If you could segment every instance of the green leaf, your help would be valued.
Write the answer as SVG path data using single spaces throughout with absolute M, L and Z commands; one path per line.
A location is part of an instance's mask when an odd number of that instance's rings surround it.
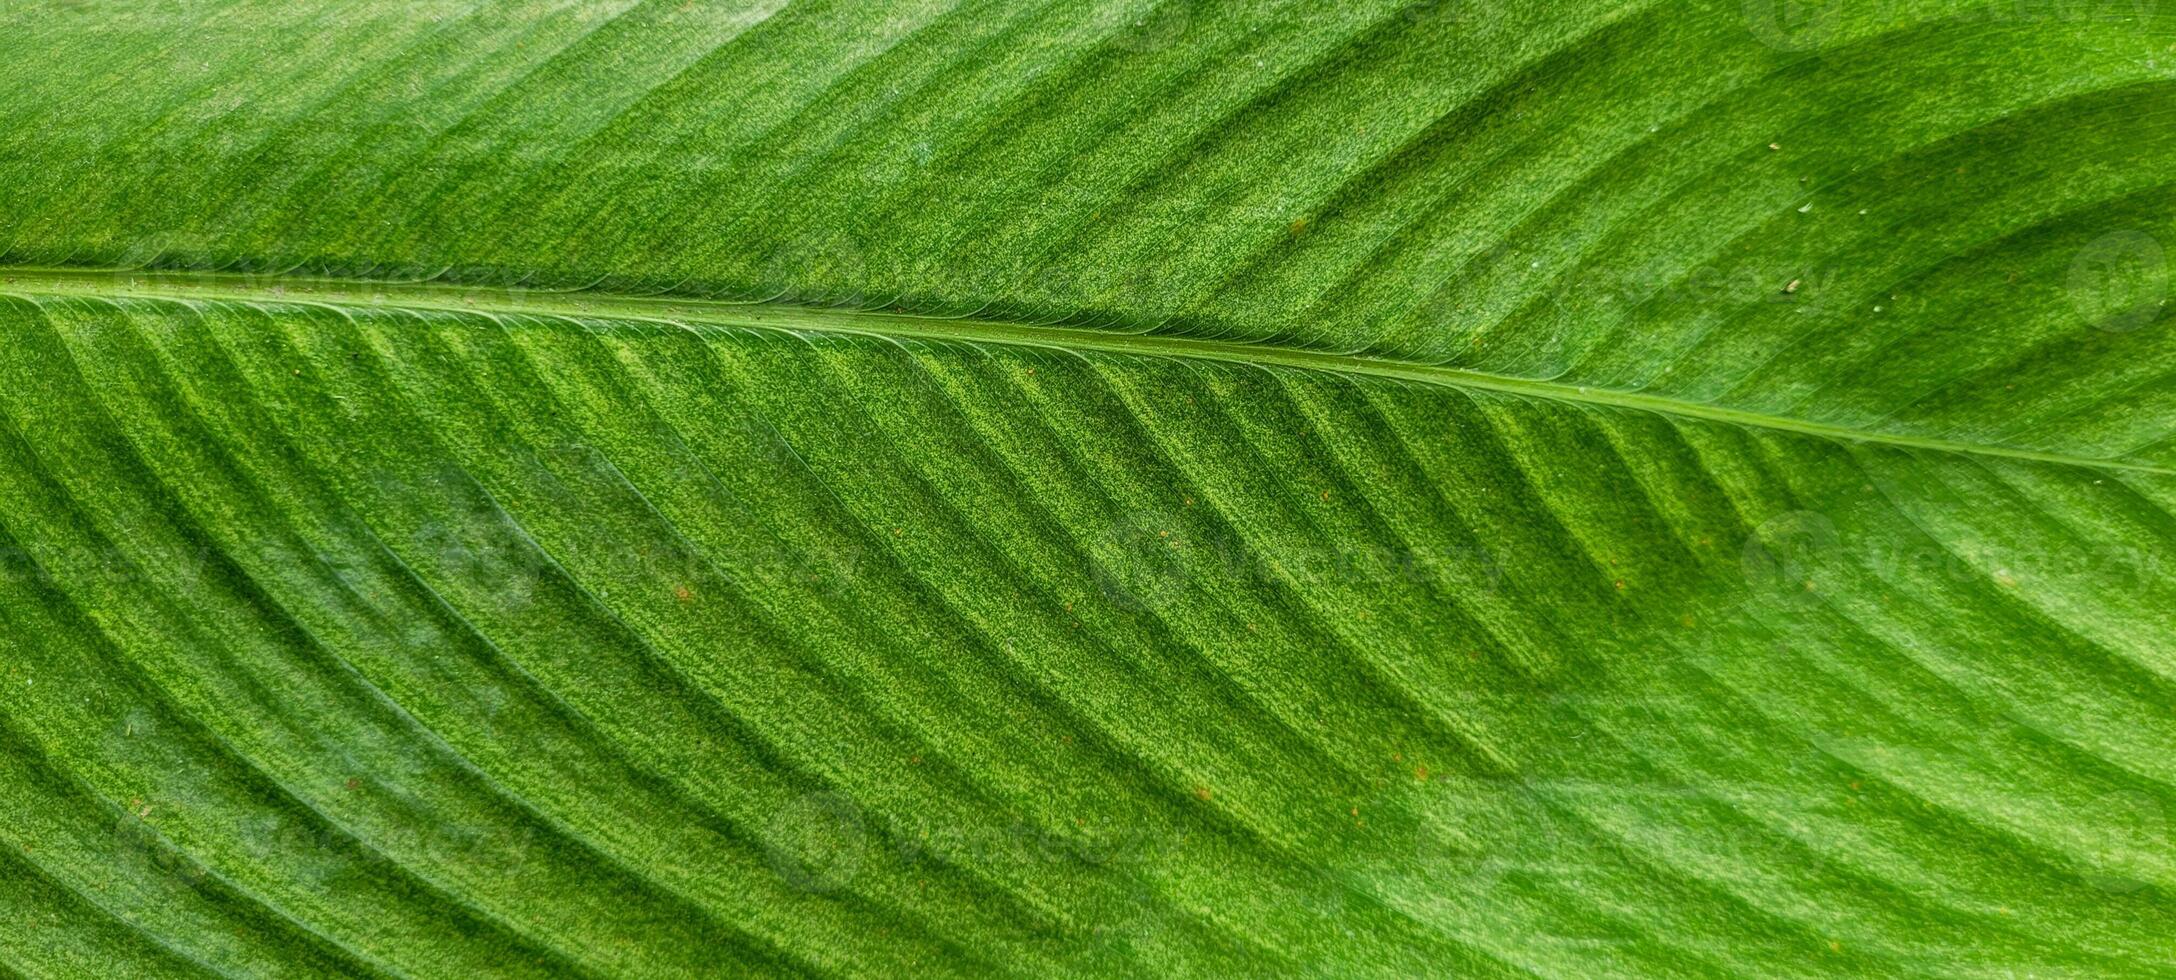
M 2169 309 L 2176 17 L 2162 2 L 1622 3 L 927 2 L 31 2 L 0 14 L 0 967 L 27 975 L 1051 974 L 2161 976 L 2176 968 L 2176 327 Z

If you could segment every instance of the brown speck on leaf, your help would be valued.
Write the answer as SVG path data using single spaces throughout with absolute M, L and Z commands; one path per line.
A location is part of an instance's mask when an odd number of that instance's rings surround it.
M 1193 791 L 1195 796 L 1201 800 L 1205 801 L 1210 800 L 1212 796 L 1212 792 L 1210 788 L 1206 786 L 1196 786 Z
M 1614 581 L 1614 587 L 1618 590 L 1623 591 L 1626 587 L 1626 583 L 1621 579 Z
M 1320 495 L 1322 501 L 1327 502 L 1330 497 L 1330 492 L 1327 490 L 1323 490 Z
M 922 761 L 922 757 L 917 754 L 915 755 L 911 755 L 908 761 L 910 765 L 920 765 Z
M 1305 216 L 1292 221 L 1288 227 L 1288 231 L 1291 237 L 1298 238 L 1305 234 L 1308 228 L 1308 222 Z
M 692 593 L 686 585 L 675 586 L 674 593 L 677 600 L 682 603 L 689 603 L 692 599 Z
M 1425 782 L 1429 779 L 1430 772 L 1425 765 L 1420 765 L 1415 768 L 1414 775 L 1417 782 Z
M 351 777 L 346 780 L 344 785 L 346 789 L 351 790 L 357 789 L 359 785 L 359 781 L 355 777 Z

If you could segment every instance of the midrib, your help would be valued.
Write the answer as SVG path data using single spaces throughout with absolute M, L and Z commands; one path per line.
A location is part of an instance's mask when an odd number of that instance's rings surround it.
M 1844 427 L 1632 392 L 1576 386 L 1382 358 L 1163 335 L 1147 335 L 1001 321 L 803 307 L 786 304 L 570 291 L 565 292 L 448 284 L 225 273 L 170 273 L 54 268 L 0 267 L 0 294 L 315 304 L 364 309 L 399 309 L 616 318 L 993 344 L 1206 360 L 1384 378 L 1587 405 L 1608 406 L 1881 446 L 2034 461 L 2107 470 L 2170 475 L 2176 471 L 2163 467 Z

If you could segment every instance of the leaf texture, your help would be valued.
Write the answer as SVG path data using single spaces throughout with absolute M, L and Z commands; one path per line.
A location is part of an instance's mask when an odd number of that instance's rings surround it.
M 22 4 L 0 35 L 0 332 L 0 965 L 31 975 L 1333 974 L 2157 976 L 2176 968 L 2176 579 L 2176 352 L 2166 308 L 2176 21 L 2157 4 L 1342 4 L 582 3 Z

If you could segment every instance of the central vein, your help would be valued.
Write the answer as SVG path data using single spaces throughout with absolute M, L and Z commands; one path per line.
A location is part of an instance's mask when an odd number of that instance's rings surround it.
M 310 304 L 363 309 L 423 310 L 642 320 L 1016 346 L 1209 360 L 1400 380 L 1580 404 L 1606 406 L 1816 436 L 1846 442 L 2044 462 L 2108 470 L 2176 475 L 2163 467 L 1845 427 L 1627 391 L 1597 389 L 1382 358 L 1154 334 L 1136 334 L 1002 321 L 804 307 L 795 305 L 577 291 L 553 291 L 426 282 L 395 282 L 230 273 L 182 273 L 40 268 L 0 269 L 0 294 Z

